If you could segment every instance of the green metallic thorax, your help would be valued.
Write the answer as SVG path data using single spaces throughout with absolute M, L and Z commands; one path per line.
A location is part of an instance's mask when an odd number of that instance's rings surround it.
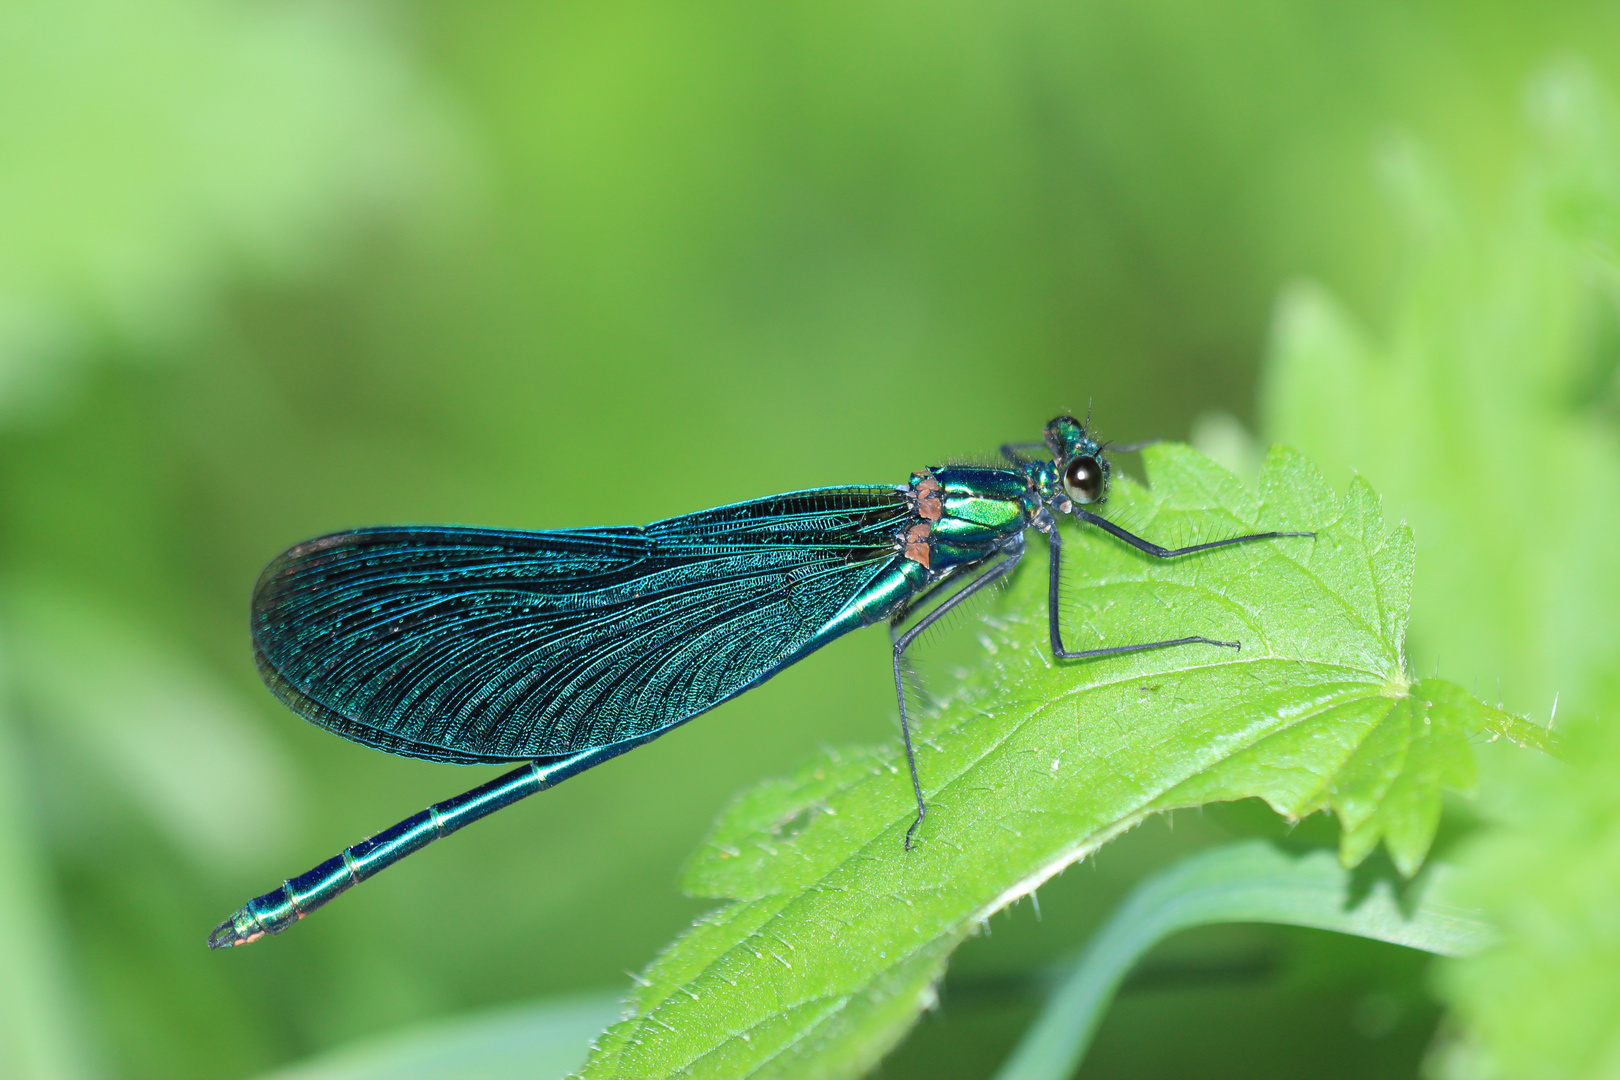
M 932 555 L 930 568 L 935 576 L 961 565 L 981 562 L 1006 540 L 1029 527 L 1042 502 L 1031 477 L 1021 470 L 954 466 L 931 470 L 941 487 L 942 517 L 932 524 Z

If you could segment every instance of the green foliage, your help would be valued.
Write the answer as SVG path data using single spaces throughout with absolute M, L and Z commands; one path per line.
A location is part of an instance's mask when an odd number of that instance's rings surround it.
M 1042 1013 L 995 1080 L 1063 1080 L 1072 1077 L 1113 996 L 1133 966 L 1159 941 L 1180 930 L 1217 923 L 1267 923 L 1310 927 L 1386 941 L 1445 955 L 1472 955 L 1496 939 L 1496 932 L 1475 914 L 1448 901 L 1444 887 L 1451 875 L 1446 867 L 1432 865 L 1416 885 L 1397 893 L 1388 880 L 1358 881 L 1325 850 L 1290 857 L 1264 841 L 1250 841 L 1213 849 L 1187 858 L 1142 883 L 1095 934 L 1053 992 Z
M 6 976 L 0 979 L 0 1073 L 23 1080 L 74 1080 L 91 1074 L 82 1035 L 85 1017 L 71 985 L 63 936 L 57 915 L 47 903 L 46 864 L 36 839 L 34 816 L 22 797 L 24 761 L 9 718 L 0 714 L 0 969 Z M 0 677 L 11 674 L 8 663 Z
M 1498 1077 L 1532 1080 L 1595 1080 L 1614 1076 L 1620 1068 L 1620 944 L 1615 922 L 1620 905 L 1620 723 L 1578 723 L 1567 736 L 1568 764 L 1548 760 L 1522 762 L 1504 778 L 1489 803 L 1497 823 L 1458 855 L 1467 872 L 1458 894 L 1483 909 L 1502 934 L 1504 943 L 1481 956 L 1442 967 L 1439 987 L 1467 1026 L 1468 1035 L 1444 1048 L 1437 1073 L 1442 1080 L 1483 1080 Z
M 1382 175 L 1406 226 L 1405 262 L 1386 341 L 1375 340 L 1325 289 L 1305 283 L 1288 292 L 1279 305 L 1265 379 L 1266 434 L 1308 452 L 1335 478 L 1357 471 L 1369 478 L 1410 522 L 1427 558 L 1416 585 L 1413 631 L 1419 669 L 1436 660 L 1461 677 L 1477 679 L 1521 708 L 1545 712 L 1558 694 L 1565 706 L 1589 710 L 1598 703 L 1596 684 L 1620 655 L 1620 545 L 1606 539 L 1620 534 L 1620 432 L 1617 428 L 1620 271 L 1609 236 L 1620 209 L 1620 149 L 1613 106 L 1585 68 L 1566 63 L 1531 86 L 1530 103 L 1539 146 L 1506 198 L 1510 210 L 1491 228 L 1478 227 L 1426 151 L 1409 140 L 1394 141 L 1383 154 Z
M 951 951 L 991 915 L 1155 811 L 1259 795 L 1291 817 L 1330 807 L 1345 821 L 1341 858 L 1353 865 L 1382 838 L 1404 873 L 1416 871 L 1435 833 L 1442 787 L 1469 789 L 1475 777 L 1469 738 L 1488 731 L 1524 738 L 1534 730 L 1434 679 L 1411 685 L 1401 650 L 1414 557 L 1406 528 L 1386 533 L 1373 491 L 1360 481 L 1340 500 L 1306 461 L 1285 450 L 1273 452 L 1253 492 L 1197 452 L 1172 445 L 1149 454 L 1152 489 L 1122 483 L 1108 511 L 1147 535 L 1182 543 L 1258 529 L 1312 530 L 1316 536 L 1249 544 L 1161 564 L 1091 529 L 1065 544 L 1073 583 L 1063 605 L 1067 638 L 1111 645 L 1194 633 L 1243 642 L 1241 653 L 1189 646 L 1072 665 L 1052 661 L 1046 639 L 1044 574 L 1029 566 L 1019 575 L 987 641 L 989 656 L 923 729 L 918 762 L 931 809 L 913 852 L 900 846 L 913 811 L 896 747 L 827 755 L 788 780 L 765 784 L 735 801 L 687 868 L 688 890 L 732 902 L 705 917 L 655 963 L 631 1001 L 633 1014 L 601 1039 L 584 1076 L 854 1076 L 876 1062 L 927 1005 Z
M 556 1080 L 578 1065 L 591 1038 L 620 1014 L 616 995 L 599 994 L 569 996 L 491 1010 L 468 1017 L 416 1027 L 407 1034 L 362 1041 L 338 1051 L 268 1075 L 265 1080 Z
M 257 841 L 284 858 L 289 836 L 299 827 L 301 796 L 286 756 L 254 723 L 230 688 L 170 640 L 102 603 L 43 580 L 0 589 L 0 607 L 13 639 L 15 697 L 34 719 L 35 738 L 70 774 L 93 778 L 102 796 L 76 790 L 77 811 L 58 825 L 63 846 L 88 846 L 107 841 L 108 823 L 134 808 L 202 873 L 234 880 L 250 855 L 239 850 L 240 820 L 258 821 Z
M 1407 264 L 1388 336 L 1376 341 L 1319 287 L 1299 286 L 1281 304 L 1266 378 L 1270 433 L 1296 441 L 1334 469 L 1360 468 L 1413 523 L 1428 556 L 1416 593 L 1413 634 L 1421 651 L 1456 671 L 1474 671 L 1516 704 L 1608 719 L 1583 728 L 1567 747 L 1568 765 L 1523 758 L 1496 760 L 1481 808 L 1491 825 L 1460 857 L 1473 895 L 1503 930 L 1504 944 L 1483 957 L 1442 967 L 1438 986 L 1466 1026 L 1436 1057 L 1435 1074 L 1448 1077 L 1610 1077 L 1619 1066 L 1620 956 L 1616 955 L 1612 913 L 1620 909 L 1620 852 L 1612 791 L 1620 766 L 1613 724 L 1620 702 L 1613 675 L 1620 657 L 1620 426 L 1620 268 L 1615 241 L 1620 214 L 1620 111 L 1588 68 L 1566 61 L 1537 78 L 1526 99 L 1536 143 L 1506 197 L 1507 211 L 1484 224 L 1466 210 L 1432 160 L 1409 142 L 1390 151 L 1384 172 L 1408 229 Z
M 389 217 L 432 215 L 447 184 L 465 168 L 443 107 L 378 20 L 358 8 L 298 2 L 257 7 L 198 0 L 65 0 L 60 4 L 0 3 L 0 250 L 0 421 L 59 409 L 77 379 L 70 376 L 100 345 L 165 359 L 209 331 L 232 285 L 242 278 L 301 278 L 338 254 L 337 238 Z

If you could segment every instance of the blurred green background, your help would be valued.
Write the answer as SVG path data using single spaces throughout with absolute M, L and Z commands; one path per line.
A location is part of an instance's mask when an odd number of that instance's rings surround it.
M 332 529 L 397 520 L 550 527 L 633 523 L 798 486 L 900 481 L 917 467 L 1031 437 L 1053 413 L 1092 409 L 1103 436 L 1222 439 L 1235 418 L 1254 427 L 1261 360 L 1278 292 L 1300 276 L 1319 281 L 1370 327 L 1390 320 L 1403 242 L 1374 167 L 1392 140 L 1422 144 L 1467 213 L 1490 220 L 1526 151 L 1525 88 L 1548 64 L 1574 55 L 1610 87 L 1620 85 L 1620 9 L 1611 4 L 1096 1 L 1086 4 L 220 2 L 216 0 L 3 0 L 0 13 L 0 999 L 0 1072 L 26 1078 L 243 1078 L 357 1039 L 470 1010 L 570 991 L 616 990 L 704 906 L 675 890 L 678 866 L 731 793 L 828 745 L 889 738 L 895 725 L 883 635 L 856 635 L 681 731 L 431 849 L 275 941 L 211 956 L 206 931 L 244 900 L 393 821 L 495 774 L 391 758 L 324 734 L 278 707 L 253 672 L 245 614 L 257 570 L 287 544 Z M 1225 930 L 1172 941 L 1126 991 L 1082 1072 L 1088 1076 L 1415 1076 L 1438 1017 L 1415 953 L 1308 931 Z M 936 1011 L 884 1067 L 884 1076 L 989 1075 L 1038 1001 L 1032 974 L 1073 949 L 1135 880 L 1185 850 L 1273 824 L 1241 805 L 1144 827 L 1052 885 L 962 952 Z M 1510 707 L 1546 712 L 1542 685 L 1503 686 Z M 945 639 L 922 667 L 939 672 L 973 645 Z

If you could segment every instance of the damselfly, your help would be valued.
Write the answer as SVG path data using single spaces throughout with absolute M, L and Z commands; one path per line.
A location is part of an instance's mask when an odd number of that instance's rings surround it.
M 1075 418 L 1059 417 L 1046 426 L 1044 444 L 1008 444 L 1005 467 L 940 466 L 919 471 L 905 485 L 828 487 L 787 493 L 634 527 L 533 532 L 434 526 L 373 527 L 333 534 L 294 546 L 268 565 L 254 590 L 251 619 L 256 662 L 271 691 L 300 716 L 347 738 L 391 753 L 458 764 L 525 761 L 522 767 L 453 799 L 436 804 L 251 901 L 213 931 L 209 946 L 234 946 L 279 932 L 364 879 L 450 832 L 650 740 L 758 684 L 850 630 L 883 622 L 890 624 L 899 720 L 917 811 L 900 845 L 909 851 L 927 811 L 909 727 L 902 660 L 908 646 L 944 614 L 1012 572 L 1024 554 L 1027 529 L 1045 532 L 1049 549 L 1048 637 L 1055 658 L 1077 660 L 1185 644 L 1239 649 L 1239 643 L 1195 636 L 1076 651 L 1064 647 L 1060 626 L 1061 542 L 1054 515 L 1071 514 L 1154 557 L 1168 558 L 1252 540 L 1310 534 L 1266 532 L 1165 549 L 1096 514 L 1108 493 L 1111 466 L 1103 448 Z

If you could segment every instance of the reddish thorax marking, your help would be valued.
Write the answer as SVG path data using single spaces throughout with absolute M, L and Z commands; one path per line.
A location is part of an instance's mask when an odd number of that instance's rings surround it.
M 941 486 L 931 473 L 925 470 L 920 475 L 920 479 L 915 486 L 915 506 L 918 516 L 928 522 L 939 521 L 943 515 L 943 504 L 940 496 Z
M 913 509 L 921 520 L 910 527 L 903 536 L 903 548 L 905 557 L 920 564 L 926 569 L 931 567 L 931 523 L 940 520 L 943 515 L 942 487 L 930 471 L 924 470 L 914 476 L 912 496 Z
M 930 568 L 931 554 L 930 541 L 931 525 L 927 522 L 918 522 L 907 530 L 904 540 L 904 553 L 906 558 L 919 563 L 926 569 Z

